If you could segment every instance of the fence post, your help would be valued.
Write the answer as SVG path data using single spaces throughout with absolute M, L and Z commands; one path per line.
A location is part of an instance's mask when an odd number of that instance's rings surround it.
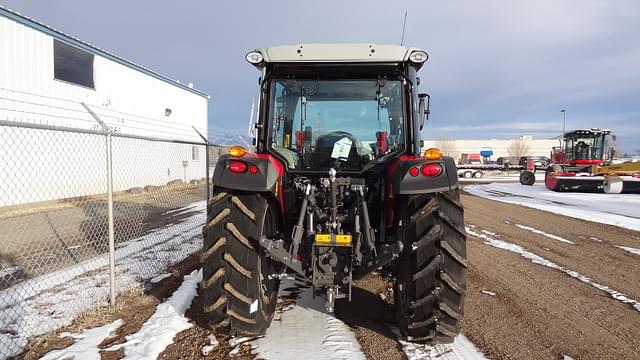
M 107 146 L 107 181 L 108 203 L 108 224 L 109 256 L 110 278 L 110 304 L 115 306 L 116 295 L 115 272 L 115 240 L 114 227 L 113 204 L 113 197 L 112 148 L 112 135 L 110 131 L 106 136 Z
M 110 304 L 115 306 L 116 294 L 115 271 L 115 240 L 114 227 L 113 204 L 113 199 L 112 148 L 112 132 L 106 125 L 85 103 L 81 103 L 82 105 L 89 113 L 102 127 L 106 133 L 107 181 L 107 192 L 108 200 L 107 204 L 108 218 L 108 236 L 110 279 Z
M 210 183 L 209 170 L 210 166 L 209 161 L 209 144 L 210 146 L 208 139 L 199 132 L 195 127 L 196 126 L 192 126 L 192 127 L 197 134 L 201 137 L 204 142 L 205 150 L 206 174 L 206 189 L 207 195 L 206 193 L 207 206 L 208 206 L 210 198 L 210 188 L 209 181 Z

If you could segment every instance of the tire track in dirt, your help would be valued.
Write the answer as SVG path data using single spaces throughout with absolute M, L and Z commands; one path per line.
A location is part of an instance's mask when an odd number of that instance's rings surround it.
M 535 264 L 515 253 L 492 247 L 475 237 L 469 235 L 468 242 L 469 264 L 468 287 L 464 327 L 465 334 L 492 358 L 501 359 L 558 358 L 566 354 L 576 359 L 609 358 L 640 358 L 640 314 L 629 306 L 611 298 L 606 294 L 561 272 Z M 601 284 L 609 286 L 638 299 L 638 263 L 621 251 L 605 243 L 594 242 L 588 236 L 605 228 L 611 235 L 606 240 L 616 242 L 631 238 L 634 232 L 573 219 L 545 212 L 463 195 L 462 202 L 466 209 L 467 222 L 477 226 L 477 231 L 485 230 L 495 234 L 494 238 L 520 245 L 534 253 L 565 267 L 585 274 Z M 561 243 L 513 226 L 513 222 L 523 224 L 576 242 L 576 245 Z M 493 292 L 495 296 L 484 294 L 483 290 Z
M 611 287 L 626 294 L 635 299 L 640 299 L 640 258 L 615 246 L 620 245 L 640 248 L 640 242 L 633 238 L 638 232 L 609 225 L 595 223 L 516 205 L 483 199 L 475 196 L 463 195 L 462 201 L 466 211 L 466 223 L 476 225 L 481 229 L 502 235 L 502 239 L 521 246 L 557 264 L 585 275 L 597 282 Z M 575 245 L 563 243 L 518 227 L 518 224 L 528 226 L 563 238 L 575 242 Z

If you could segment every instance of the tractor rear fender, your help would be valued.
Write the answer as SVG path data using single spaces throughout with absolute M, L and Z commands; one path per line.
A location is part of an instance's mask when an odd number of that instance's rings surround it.
M 393 194 L 406 194 L 406 195 L 442 192 L 453 190 L 458 187 L 458 180 L 457 169 L 453 158 L 449 157 L 443 157 L 439 160 L 428 160 L 424 158 L 407 156 L 401 156 L 392 163 L 388 168 L 388 178 L 391 185 Z M 443 170 L 437 175 L 423 175 L 422 168 L 428 165 L 439 165 Z M 411 168 L 419 170 L 415 177 L 415 171 Z
M 262 154 L 248 153 L 241 157 L 233 157 L 228 154 L 221 155 L 216 165 L 212 179 L 214 187 L 219 187 L 230 190 L 236 190 L 263 193 L 271 193 L 280 204 L 281 210 L 283 209 L 282 184 L 282 178 L 284 174 L 284 168 L 282 164 L 272 156 L 267 154 Z M 244 171 L 238 172 L 238 161 L 246 166 Z M 237 171 L 232 171 L 232 165 L 236 165 L 235 170 Z M 240 170 L 244 167 L 240 166 Z

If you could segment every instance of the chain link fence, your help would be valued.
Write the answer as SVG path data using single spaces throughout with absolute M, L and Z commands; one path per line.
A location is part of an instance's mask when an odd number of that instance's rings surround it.
M 105 127 L 102 131 L 65 128 L 0 120 L 0 359 L 19 354 L 30 336 L 38 335 L 70 323 L 75 316 L 110 300 L 110 291 L 117 293 L 131 286 L 163 273 L 169 265 L 175 264 L 201 248 L 201 230 L 206 218 L 206 204 L 209 185 L 208 176 L 221 150 L 216 147 L 208 147 L 205 142 L 172 141 L 112 133 Z M 113 258 L 113 277 L 110 270 L 110 254 Z

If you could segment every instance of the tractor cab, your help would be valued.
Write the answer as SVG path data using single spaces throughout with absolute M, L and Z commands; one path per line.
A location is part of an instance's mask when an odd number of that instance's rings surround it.
M 564 134 L 564 150 L 560 147 L 554 147 L 552 151 L 552 162 L 556 164 L 566 164 L 574 166 L 581 165 L 602 165 L 609 157 L 609 144 L 610 130 L 592 129 L 584 129 L 582 130 L 575 130 Z

